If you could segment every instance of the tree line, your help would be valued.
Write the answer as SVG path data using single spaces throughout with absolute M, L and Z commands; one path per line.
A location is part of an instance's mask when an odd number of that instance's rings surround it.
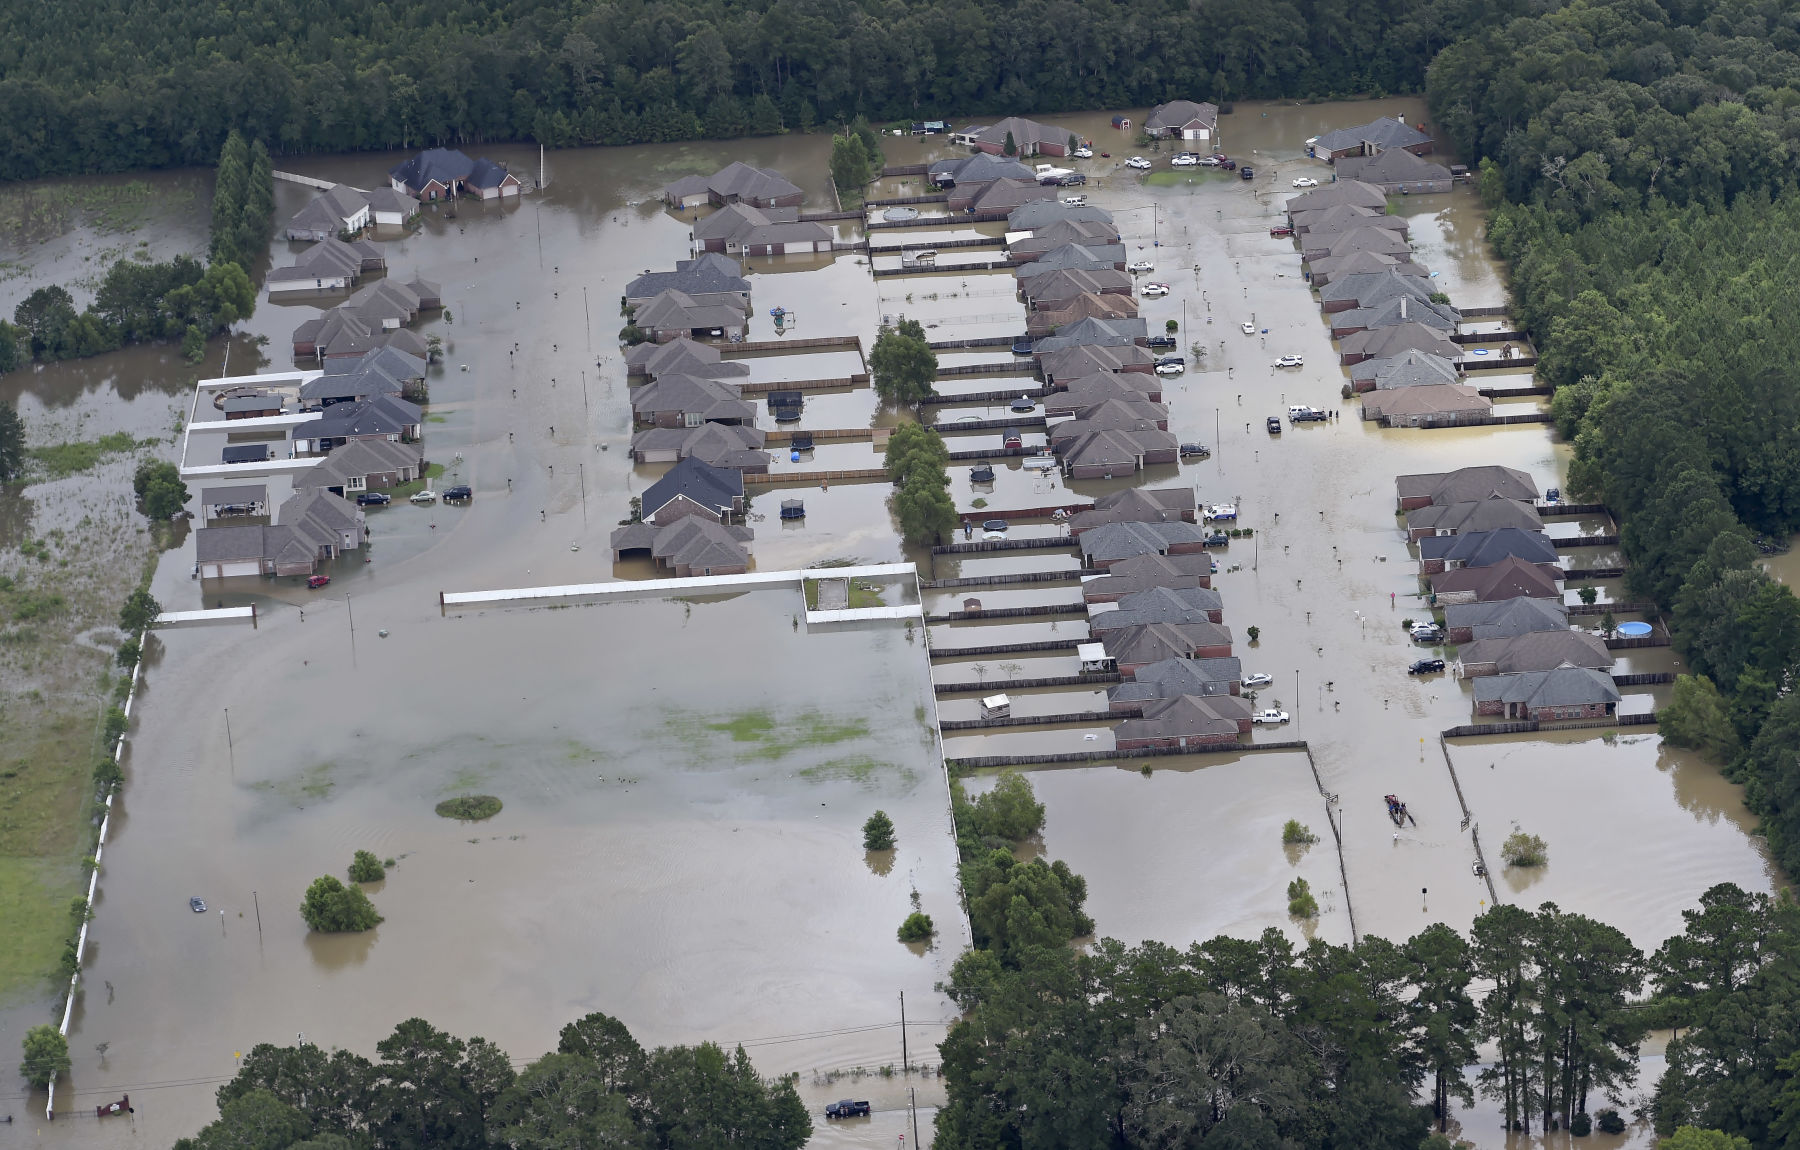
M 1698 0 L 1659 7 L 1606 0 L 1499 23 L 1444 51 L 1431 68 L 1429 88 L 1436 121 L 1479 166 L 1482 193 L 1494 207 L 1488 237 L 1509 266 L 1514 316 L 1534 334 L 1559 431 L 1575 445 L 1568 484 L 1573 493 L 1602 501 L 1619 517 L 1630 592 L 1666 613 L 1687 666 L 1659 723 L 1669 742 L 1702 750 L 1743 783 L 1775 855 L 1791 874 L 1800 866 L 1800 700 L 1790 689 L 1800 658 L 1800 602 L 1758 564 L 1800 529 L 1800 302 L 1791 288 L 1800 206 L 1792 170 L 1800 128 L 1800 3 Z
M 1432 55 L 1468 30 L 1530 9 L 1526 0 L 1232 0 L 1173 6 L 1141 0 L 1026 1 L 703 0 L 673 7 L 634 0 L 463 0 L 401 8 L 368 0 L 297 4 L 257 0 L 198 6 L 165 0 L 96 0 L 92 4 L 18 6 L 0 60 L 0 179 L 209 164 L 234 129 L 284 155 L 531 139 L 548 145 L 623 144 L 807 130 L 862 115 L 881 120 L 1130 107 L 1179 98 L 1220 101 L 1419 91 Z
M 376 1061 L 343 1049 L 327 1052 L 313 1044 L 281 1047 L 262 1043 L 247 1054 L 237 1075 L 218 1090 L 220 1117 L 193 1137 L 177 1141 L 175 1150 L 472 1150 L 492 1146 L 531 1150 L 607 1147 L 622 1150 L 691 1150 L 734 1146 L 749 1150 L 799 1150 L 813 1131 L 811 1119 L 790 1078 L 767 1080 L 758 1075 L 741 1048 L 729 1054 L 713 1043 L 645 1050 L 619 1020 L 595 1012 L 563 1027 L 556 1049 L 517 1069 L 505 1051 L 482 1037 L 460 1039 L 418 1018 L 406 1020 L 376 1046 Z
M 99 355 L 131 344 L 179 340 L 185 358 L 197 363 L 204 354 L 205 340 L 253 314 L 258 292 L 250 274 L 266 253 L 274 212 L 272 164 L 262 142 L 250 146 L 233 131 L 222 148 L 213 203 L 208 265 L 184 254 L 159 263 L 124 257 L 110 266 L 90 306 L 78 312 L 72 294 L 59 284 L 36 289 L 15 307 L 12 324 L 0 319 L 0 374 L 32 361 L 43 363 Z

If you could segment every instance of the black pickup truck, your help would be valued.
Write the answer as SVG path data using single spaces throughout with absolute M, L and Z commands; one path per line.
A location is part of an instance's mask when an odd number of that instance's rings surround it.
M 828 1119 L 869 1116 L 871 1111 L 871 1104 L 868 1100 L 859 1101 L 845 1099 L 827 1105 L 825 1112 Z

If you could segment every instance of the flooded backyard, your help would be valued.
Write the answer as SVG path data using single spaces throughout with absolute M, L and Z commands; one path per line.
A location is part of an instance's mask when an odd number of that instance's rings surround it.
M 238 1051 L 295 1038 L 364 1051 L 413 1013 L 527 1059 L 551 1048 L 560 1025 L 592 1009 L 620 1016 L 646 1044 L 741 1040 L 765 1073 L 798 1072 L 809 1106 L 843 1095 L 822 1073 L 899 1062 L 898 992 L 906 992 L 912 1060 L 932 1063 L 951 1007 L 933 988 L 965 944 L 936 721 L 978 717 L 977 692 L 933 696 L 932 683 L 1074 674 L 1073 651 L 927 662 L 923 637 L 898 624 L 807 632 L 797 592 L 441 614 L 437 592 L 642 578 L 648 567 L 612 564 L 606 538 L 664 467 L 632 465 L 619 297 L 634 276 L 687 257 L 690 223 L 653 198 L 662 182 L 739 160 L 780 169 L 826 210 L 828 137 L 553 152 L 547 189 L 509 205 L 426 214 L 419 233 L 383 242 L 390 275 L 442 283 L 444 362 L 433 371 L 426 455 L 477 492 L 472 505 L 370 508 L 372 543 L 315 592 L 292 579 L 196 581 L 191 537 L 163 556 L 152 590 L 168 610 L 256 603 L 258 624 L 160 632 L 133 738 L 74 1025 L 71 1108 L 133 1091 L 134 1124 L 46 1128 L 43 1143 L 160 1146 L 204 1124 Z M 1176 439 L 1210 445 L 1212 456 L 1125 479 L 1068 482 L 998 458 L 992 485 L 950 466 L 958 511 L 1059 506 L 1132 486 L 1192 486 L 1203 503 L 1232 502 L 1254 535 L 1222 549 L 1214 578 L 1244 671 L 1273 676 L 1257 697 L 1293 720 L 1255 739 L 1305 740 L 1305 752 L 1235 753 L 1032 770 L 1047 816 L 1041 849 L 1086 876 L 1100 935 L 1175 943 L 1275 927 L 1344 944 L 1357 932 L 1401 939 L 1440 919 L 1462 930 L 1492 901 L 1463 822 L 1465 802 L 1489 855 L 1514 824 L 1547 840 L 1548 868 L 1492 875 L 1499 898 L 1533 907 L 1545 899 L 1616 925 L 1650 951 L 1716 881 L 1768 891 L 1777 879 L 1735 785 L 1643 727 L 1449 742 L 1460 798 L 1437 734 L 1474 720 L 1466 681 L 1404 674 L 1420 651 L 1400 628 L 1427 611 L 1395 511 L 1393 476 L 1497 462 L 1561 487 L 1569 454 L 1545 425 L 1397 431 L 1362 422 L 1292 242 L 1268 236 L 1296 176 L 1327 171 L 1303 154 L 1307 136 L 1422 104 L 1392 99 L 1347 105 L 1240 106 L 1221 123 L 1223 149 L 1255 160 L 1257 179 L 1122 170 L 1132 145 L 1099 114 L 1053 118 L 1115 156 L 1086 162 L 1089 202 L 1113 211 L 1130 252 L 1176 289 L 1140 312 L 1207 353 L 1164 387 Z M 750 260 L 755 339 L 774 339 L 770 308 L 797 313 L 792 337 L 859 336 L 866 351 L 883 316 L 917 317 L 941 340 L 1017 334 L 1025 317 L 1006 271 L 872 277 L 862 254 Z M 1070 549 L 936 556 L 902 548 L 886 507 L 887 483 L 752 487 L 755 568 L 769 572 L 836 560 L 914 560 L 927 580 L 1078 568 Z M 198 377 L 222 373 L 219 344 L 197 368 L 159 347 L 0 377 L 36 436 L 170 435 Z M 1394 200 L 1422 261 L 1460 307 L 1505 302 L 1473 190 Z M 356 848 L 399 859 L 373 899 L 387 921 L 366 937 L 311 937 L 294 911 L 307 881 L 343 869 Z M 0 282 L 0 311 L 98 253 L 140 240 L 95 226 L 7 248 L 26 272 Z M 1110 749 L 1110 723 L 945 734 L 950 757 Z M 231 345 L 231 373 L 290 368 L 289 332 L 329 300 L 260 306 Z M 142 236 L 157 256 L 205 246 L 205 178 L 180 172 L 142 178 L 178 190 Z M 815 1135 L 820 1146 L 888 1145 L 909 1128 L 904 1080 L 875 1078 L 855 1087 L 880 1113 Z M 1087 636 L 1085 615 L 930 626 L 938 648 Z M 925 592 L 925 613 L 1080 602 L 1075 582 Z M 864 388 L 808 394 L 803 430 L 882 428 L 899 419 Z M 861 370 L 855 352 L 750 357 L 752 381 L 836 378 Z M 0 505 L 0 532 L 22 517 L 36 530 L 77 516 L 74 498 L 40 485 Z M 372 187 L 396 156 L 284 160 L 279 167 Z M 1103 711 L 1103 687 L 1014 693 L 1017 715 Z M 879 467 L 874 443 L 844 440 L 773 471 Z M 469 789 L 501 796 L 505 810 L 475 826 L 437 818 L 433 803 Z M 40 1001 L 0 1009 L 0 1074 L 11 1075 L 19 1031 L 48 1014 Z M 914 889 L 942 933 L 922 954 L 894 941 Z M 880 806 L 900 827 L 894 859 L 865 858 L 857 829 Z M 1285 884 L 1298 875 L 1310 881 L 1323 913 L 1305 929 L 1285 915 Z M 1263 420 L 1301 402 L 1343 415 L 1269 436 Z M 1624 651 L 1618 674 L 1682 670 L 1670 649 Z M 1039 386 L 1026 375 L 947 379 L 947 395 Z M 1008 405 L 989 401 L 932 408 L 935 423 L 1002 418 Z M 888 139 L 891 165 L 953 153 L 947 142 Z M 943 366 L 1006 362 L 1005 346 L 943 353 Z M 1296 853 L 1279 842 L 1285 819 L 1309 824 L 1322 841 Z M 1622 712 L 1653 710 L 1668 687 L 1627 687 Z M 1477 1109 L 1463 1135 L 1498 1147 L 1498 1120 Z M 1552 536 L 1606 534 L 1605 520 L 1551 520 Z M 1396 836 L 1381 799 L 1402 796 L 1418 820 Z M 946 224 L 905 239 L 968 238 L 997 228 Z M 940 1083 L 916 1078 L 926 1139 Z M 998 448 L 997 433 L 950 436 L 952 451 Z M 278 222 L 313 194 L 278 183 Z M 776 519 L 776 500 L 806 498 L 798 526 Z M 535 148 L 486 151 L 535 172 Z M 917 194 L 918 178 L 883 180 L 881 194 Z M 1014 538 L 1062 531 L 1043 519 L 1013 527 Z M 189 914 L 190 894 L 226 914 Z M 1574 551 L 1587 567 L 1617 550 Z

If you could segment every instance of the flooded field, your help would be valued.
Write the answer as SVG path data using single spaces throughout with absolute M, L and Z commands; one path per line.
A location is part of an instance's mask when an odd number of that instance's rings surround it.
M 444 338 L 445 362 L 433 372 L 426 456 L 477 491 L 472 505 L 371 509 L 373 543 L 313 593 L 291 580 L 194 581 L 191 540 L 165 555 L 152 590 L 168 609 L 257 603 L 258 628 L 166 632 L 149 674 L 73 1033 L 73 1106 L 133 1088 L 136 1126 L 47 1130 L 45 1142 L 161 1145 L 205 1122 L 235 1050 L 294 1037 L 365 1050 L 409 1013 L 533 1058 L 567 1019 L 591 1009 L 620 1015 L 645 1042 L 743 1041 L 766 1073 L 798 1071 L 809 1103 L 843 1095 L 812 1073 L 898 1061 L 897 992 L 906 989 L 915 1061 L 939 1037 L 949 1006 L 931 989 L 962 945 L 947 808 L 931 724 L 931 682 L 1075 673 L 1072 651 L 927 663 L 902 627 L 806 634 L 790 594 L 440 618 L 436 592 L 643 577 L 647 566 L 611 564 L 606 537 L 662 468 L 633 466 L 618 300 L 629 279 L 687 256 L 690 224 L 652 198 L 662 182 L 738 160 L 779 168 L 807 190 L 809 210 L 832 208 L 825 136 L 552 153 L 546 190 L 509 205 L 428 213 L 419 233 L 383 242 L 391 274 L 441 282 L 447 309 L 418 330 Z M 1255 158 L 1256 180 L 1124 171 L 1132 146 L 1098 114 L 1054 118 L 1114 155 L 1085 162 L 1090 202 L 1113 210 L 1130 251 L 1176 289 L 1141 312 L 1206 352 L 1164 390 L 1176 438 L 1211 445 L 1213 456 L 1135 477 L 1236 505 L 1254 537 L 1231 542 L 1214 577 L 1244 670 L 1273 676 L 1257 700 L 1293 716 L 1260 739 L 1306 739 L 1335 807 L 1358 930 L 1399 939 L 1438 919 L 1463 929 L 1489 902 L 1437 732 L 1473 720 L 1467 683 L 1403 673 L 1420 652 L 1399 627 L 1426 610 L 1394 512 L 1393 475 L 1501 462 L 1559 487 L 1569 454 L 1542 425 L 1414 431 L 1363 424 L 1291 241 L 1268 236 L 1296 175 L 1325 173 L 1303 147 L 1319 131 L 1423 106 L 1390 100 L 1331 106 L 1240 106 L 1221 124 L 1225 151 Z M 1321 900 L 1320 938 L 1351 938 L 1324 801 L 1302 754 L 1269 753 L 1034 772 L 1048 814 L 1043 849 L 1086 875 L 1100 933 L 1177 942 L 1279 926 L 1302 938 L 1279 898 L 1290 876 L 1305 875 Z M 1726 879 L 1764 890 L 1776 881 L 1735 786 L 1649 735 L 1577 734 L 1451 744 L 1465 799 L 1490 851 L 1513 821 L 1547 839 L 1551 863 L 1532 883 L 1495 873 L 1501 898 L 1586 912 L 1653 948 L 1704 888 Z M 874 277 L 860 254 L 749 260 L 756 310 L 751 339 L 774 338 L 771 307 L 796 313 L 792 337 L 872 336 L 883 316 L 918 317 L 938 340 L 1016 334 L 1025 316 L 1005 272 Z M 901 547 L 885 506 L 885 482 L 754 488 L 755 566 L 774 571 L 833 559 L 916 560 L 927 579 L 1077 568 L 1072 549 L 935 557 Z M 144 349 L 0 378 L 31 425 L 53 417 L 72 434 L 169 435 L 196 376 L 222 370 L 223 344 L 194 368 L 169 349 Z M 1421 256 L 1459 306 L 1504 302 L 1472 189 L 1395 200 Z M 369 938 L 309 940 L 293 910 L 306 883 L 365 847 L 400 859 L 375 901 L 388 920 Z M 1025 471 L 1014 458 L 979 486 L 955 463 L 950 488 L 961 512 L 1086 502 L 1135 480 L 1075 481 Z M 37 271 L 0 281 L 0 310 L 120 239 L 91 223 L 45 240 L 6 239 L 5 258 Z M 231 372 L 291 366 L 289 332 L 328 300 L 260 307 L 231 345 Z M 1108 725 L 952 734 L 950 754 L 1038 754 L 1111 747 Z M 940 647 L 1085 636 L 1083 617 L 932 626 Z M 887 427 L 900 418 L 864 388 L 808 394 L 805 430 Z M 870 1123 L 820 1130 L 816 1145 L 893 1145 L 908 1094 L 899 1078 L 858 1085 L 880 1112 Z M 925 611 L 1078 602 L 1074 583 L 926 591 Z M 155 254 L 201 247 L 207 217 L 201 193 L 148 210 Z M 753 381 L 836 378 L 862 369 L 854 352 L 750 357 Z M 303 173 L 374 187 L 397 157 L 372 155 L 283 162 Z M 438 797 L 476 787 L 508 803 L 492 823 L 466 828 L 431 814 Z M 73 514 L 48 488 L 0 502 L 0 532 Z M 892 940 L 914 886 L 945 934 L 923 955 Z M 855 830 L 877 804 L 901 826 L 899 857 L 865 861 Z M 1102 710 L 1098 690 L 1020 693 L 1020 715 Z M 844 441 L 774 469 L 877 467 L 872 444 Z M 10 1074 L 18 1031 L 47 1012 L 28 1002 L 0 1014 L 0 1073 Z M 1343 416 L 1269 436 L 1262 421 L 1296 402 Z M 1324 840 L 1295 859 L 1278 842 L 1285 818 L 1307 822 Z M 889 139 L 890 164 L 952 153 L 941 140 Z M 1619 673 L 1681 669 L 1669 650 L 1628 651 Z M 947 394 L 1035 386 L 1026 376 L 949 380 Z M 944 353 L 944 366 L 1008 362 L 1005 346 Z M 999 418 L 1005 404 L 946 405 L 934 419 Z M 1381 800 L 1402 796 L 1419 820 L 1396 837 Z M 907 229 L 906 241 L 996 233 L 996 228 Z M 976 717 L 974 694 L 944 695 L 944 719 Z M 1498 1124 L 1475 1111 L 1464 1134 L 1499 1146 Z M 1650 710 L 1664 688 L 1632 687 L 1621 709 Z M 204 188 L 201 175 L 145 176 L 153 188 Z M 313 193 L 278 183 L 278 221 Z M 775 500 L 805 498 L 803 523 L 777 521 Z M 223 924 L 185 911 L 190 893 L 227 912 Z M 1606 523 L 1567 519 L 1553 535 L 1603 534 Z M 537 166 L 536 149 L 493 149 L 521 171 Z M 917 194 L 917 178 L 883 181 L 876 194 Z M 953 450 L 998 446 L 982 433 L 952 437 Z M 1282 354 L 1304 355 L 1305 369 L 1276 372 Z

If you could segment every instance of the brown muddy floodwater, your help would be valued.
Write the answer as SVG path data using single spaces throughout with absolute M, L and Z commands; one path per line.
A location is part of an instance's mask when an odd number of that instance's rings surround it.
M 591 1009 L 619 1015 L 647 1042 L 744 1041 L 765 1073 L 798 1071 L 810 1103 L 852 1093 L 877 1100 L 875 1120 L 819 1130 L 818 1145 L 890 1145 L 907 1124 L 900 1078 L 831 1085 L 824 1072 L 898 1061 L 897 992 L 906 989 L 914 1061 L 939 1038 L 949 1005 L 931 989 L 965 941 L 922 642 L 899 627 L 805 633 L 794 593 L 439 617 L 436 592 L 643 576 L 611 564 L 605 537 L 661 469 L 632 467 L 618 297 L 633 276 L 687 257 L 689 223 L 653 199 L 666 180 L 740 160 L 780 168 L 827 209 L 827 137 L 554 152 L 547 189 L 510 205 L 429 212 L 419 232 L 385 241 L 390 273 L 440 281 L 448 308 L 420 329 L 444 337 L 446 361 L 434 373 L 426 455 L 477 490 L 472 506 L 372 509 L 373 544 L 315 593 L 287 581 L 194 582 L 191 541 L 165 557 L 153 589 L 169 609 L 257 602 L 259 626 L 169 632 L 149 672 L 75 1022 L 72 1107 L 132 1089 L 136 1124 L 46 1129 L 46 1143 L 160 1146 L 206 1122 L 237 1050 L 295 1037 L 364 1051 L 411 1013 L 534 1058 L 568 1019 Z M 1303 155 L 1307 136 L 1399 111 L 1423 119 L 1417 99 L 1333 105 L 1242 105 L 1222 123 L 1223 150 L 1255 164 L 1257 179 L 1157 167 L 1151 184 L 1119 165 L 1135 148 L 1099 114 L 1052 118 L 1096 142 L 1087 192 L 1175 292 L 1141 304 L 1152 329 L 1177 320 L 1193 367 L 1166 388 L 1173 433 L 1214 447 L 1211 459 L 1152 469 L 1142 483 L 1194 485 L 1202 502 L 1236 502 L 1253 539 L 1233 541 L 1215 578 L 1245 671 L 1273 675 L 1257 701 L 1292 712 L 1291 724 L 1256 736 L 1310 743 L 1332 814 L 1301 753 L 1247 754 L 1033 772 L 1048 813 L 1042 847 L 1087 876 L 1100 933 L 1177 942 L 1271 927 L 1346 942 L 1351 929 L 1401 939 L 1437 919 L 1464 929 L 1489 901 L 1436 733 L 1473 719 L 1467 683 L 1403 674 L 1418 653 L 1398 624 L 1425 611 L 1392 501 L 1395 474 L 1503 462 L 1559 486 L 1568 455 L 1544 426 L 1385 431 L 1361 422 L 1291 241 L 1268 236 L 1296 176 L 1327 171 Z M 1582 734 L 1451 746 L 1468 804 L 1490 853 L 1513 821 L 1547 839 L 1551 863 L 1533 883 L 1495 875 L 1499 896 L 1533 906 L 1545 898 L 1612 923 L 1652 949 L 1702 890 L 1724 878 L 1766 891 L 1775 878 L 1734 786 L 1647 735 Z M 769 308 L 796 313 L 795 338 L 873 334 L 881 317 L 912 315 L 942 340 L 1017 333 L 1024 316 L 1005 271 L 871 278 L 865 256 L 751 259 L 756 339 L 774 338 Z M 759 494 L 751 508 L 756 566 L 771 571 L 837 558 L 917 560 L 928 579 L 1076 567 L 1069 551 L 950 557 L 904 553 L 885 508 L 886 484 L 835 483 Z M 222 346 L 197 371 L 160 348 L 6 377 L 26 414 L 96 433 L 168 434 L 196 375 L 220 372 Z M 1459 306 L 1505 301 L 1472 190 L 1395 200 L 1424 262 Z M 401 860 L 374 900 L 388 920 L 364 939 L 309 939 L 294 911 L 305 885 L 363 846 Z M 1131 485 L 1033 475 L 1009 460 L 982 486 L 951 468 L 958 508 L 1058 506 Z M 261 306 L 232 345 L 231 372 L 288 367 L 288 334 L 326 301 Z M 1098 726 L 950 736 L 948 754 L 1026 754 L 1111 747 L 1111 730 Z M 933 627 L 941 647 L 1086 635 L 1073 617 Z M 864 390 L 809 394 L 803 429 L 883 427 L 897 419 Z M 94 225 L 0 254 L 33 269 L 140 242 Z M 162 204 L 142 230 L 153 254 L 202 246 L 204 195 Z M 926 610 L 1077 602 L 1073 584 L 926 593 Z M 753 380 L 839 377 L 860 369 L 852 352 L 754 357 Z M 1072 673 L 1072 655 L 942 662 L 941 680 Z M 431 814 L 436 799 L 466 788 L 498 793 L 508 806 L 493 822 L 465 828 Z M 284 160 L 301 173 L 376 187 L 397 156 Z M 900 857 L 872 869 L 855 831 L 877 805 L 900 824 Z M 914 887 L 944 933 L 924 955 L 892 941 Z M 876 467 L 872 445 L 851 441 L 775 470 Z M 1099 710 L 1101 693 L 1021 692 L 1019 714 Z M 1262 421 L 1296 402 L 1341 412 L 1342 420 L 1265 434 Z M 1311 881 L 1323 914 L 1304 929 L 1285 915 L 1286 881 Z M 35 1002 L 0 1014 L 0 1063 L 16 1056 L 15 1031 L 46 1016 Z M 946 381 L 945 393 L 1003 392 L 1033 381 L 1001 374 Z M 889 139 L 891 164 L 951 153 L 942 140 Z M 1278 839 L 1287 817 L 1309 824 L 1323 841 L 1291 856 Z M 34 500 L 0 505 L 0 524 L 71 514 Z M 1381 802 L 1390 791 L 1406 799 L 1419 822 L 1396 837 Z M 986 402 L 937 408 L 940 427 L 1004 411 Z M 1001 229 L 948 221 L 905 237 L 967 238 Z M 1491 1111 L 1466 1114 L 1464 1137 L 1503 1144 Z M 768 508 L 787 493 L 805 497 L 806 521 L 781 525 Z M 945 354 L 946 365 L 1008 362 L 1005 347 Z M 1679 670 L 1669 651 L 1646 651 L 1621 670 Z M 154 188 L 204 187 L 201 174 L 144 176 Z M 5 309 L 47 273 L 0 282 Z M 278 183 L 280 221 L 313 193 Z M 535 149 L 495 148 L 489 154 L 534 172 Z M 952 435 L 956 450 L 999 447 L 998 434 Z M 1662 689 L 1629 688 L 1625 710 L 1650 710 Z M 973 717 L 972 695 L 945 696 L 944 718 Z M 226 911 L 223 923 L 185 910 L 191 893 Z M 1327 818 L 1342 823 L 1346 900 Z M 877 194 L 917 193 L 917 177 L 882 181 Z M 1606 524 L 1569 521 L 1555 535 L 1596 534 Z M 1272 359 L 1301 353 L 1305 369 L 1277 374 Z

